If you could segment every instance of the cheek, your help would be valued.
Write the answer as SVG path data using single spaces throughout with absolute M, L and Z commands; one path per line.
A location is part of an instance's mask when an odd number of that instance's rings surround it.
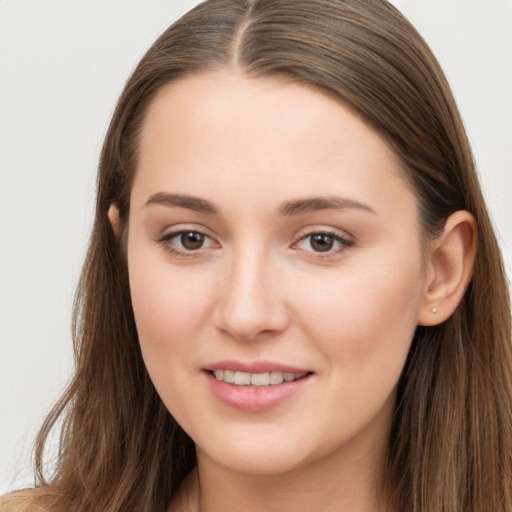
M 149 252 L 145 254 L 143 250 L 132 250 L 129 259 L 129 278 L 133 309 L 141 348 L 149 370 L 152 363 L 159 366 L 172 365 L 177 359 L 176 354 L 190 354 L 190 349 L 195 340 L 202 339 L 201 332 L 205 327 L 211 304 L 211 297 L 214 288 L 206 277 L 196 270 L 184 272 L 182 268 L 169 265 L 164 254 L 157 258 Z
M 189 379 L 195 375 L 198 370 L 197 354 L 201 352 L 201 342 L 207 338 L 204 333 L 210 307 L 210 288 L 206 280 L 172 267 L 168 264 L 148 263 L 143 254 L 133 253 L 129 262 L 129 273 L 132 302 L 141 351 L 148 372 L 158 393 L 169 411 L 187 423 L 188 414 L 202 414 L 190 409 L 190 403 L 195 403 L 200 399 L 195 388 L 189 385 Z
M 401 261 L 391 254 L 388 258 L 381 254 L 371 264 L 342 269 L 325 278 L 322 287 L 317 281 L 309 283 L 305 288 L 300 312 L 297 316 L 303 324 L 303 329 L 308 329 L 326 360 L 345 366 L 352 374 L 371 373 L 387 369 L 400 372 L 417 325 L 418 315 L 422 294 L 422 272 L 420 256 Z

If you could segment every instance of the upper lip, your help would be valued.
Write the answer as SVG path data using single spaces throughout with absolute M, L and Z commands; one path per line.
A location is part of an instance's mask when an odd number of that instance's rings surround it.
M 225 360 L 223 361 L 219 361 L 208 365 L 203 369 L 210 371 L 214 371 L 219 369 L 237 371 L 248 373 L 261 373 L 272 372 L 293 373 L 299 374 L 302 373 L 309 373 L 310 370 L 276 362 L 266 361 L 259 361 L 247 362 L 231 360 Z

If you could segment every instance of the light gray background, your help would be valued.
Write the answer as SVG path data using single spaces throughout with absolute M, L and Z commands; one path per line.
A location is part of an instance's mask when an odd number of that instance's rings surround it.
M 0 0 L 0 493 L 31 483 L 30 453 L 33 439 L 45 413 L 64 387 L 72 367 L 70 324 L 72 299 L 84 254 L 93 211 L 95 174 L 100 147 L 113 107 L 127 76 L 155 37 L 198 0 Z M 408 16 L 432 46 L 451 82 L 472 141 L 486 195 L 502 244 L 509 272 L 512 276 L 512 92 L 512 0 L 393 0 L 396 5 Z

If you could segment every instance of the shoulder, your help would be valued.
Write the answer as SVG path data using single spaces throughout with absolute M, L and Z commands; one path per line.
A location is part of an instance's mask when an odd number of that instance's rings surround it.
M 37 488 L 35 489 L 28 489 L 14 492 L 0 497 L 0 512 L 51 512 L 50 509 L 46 508 L 43 503 L 44 502 L 42 488 Z

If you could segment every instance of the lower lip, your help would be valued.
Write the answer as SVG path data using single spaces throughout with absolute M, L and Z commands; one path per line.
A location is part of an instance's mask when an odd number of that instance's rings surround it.
M 256 386 L 240 386 L 217 380 L 210 372 L 206 371 L 204 373 L 207 379 L 209 389 L 216 398 L 229 407 L 246 412 L 263 412 L 275 407 L 302 390 L 305 384 L 310 381 L 312 375 L 310 374 L 298 380 L 290 382 L 285 382 L 275 385 L 258 387 Z

